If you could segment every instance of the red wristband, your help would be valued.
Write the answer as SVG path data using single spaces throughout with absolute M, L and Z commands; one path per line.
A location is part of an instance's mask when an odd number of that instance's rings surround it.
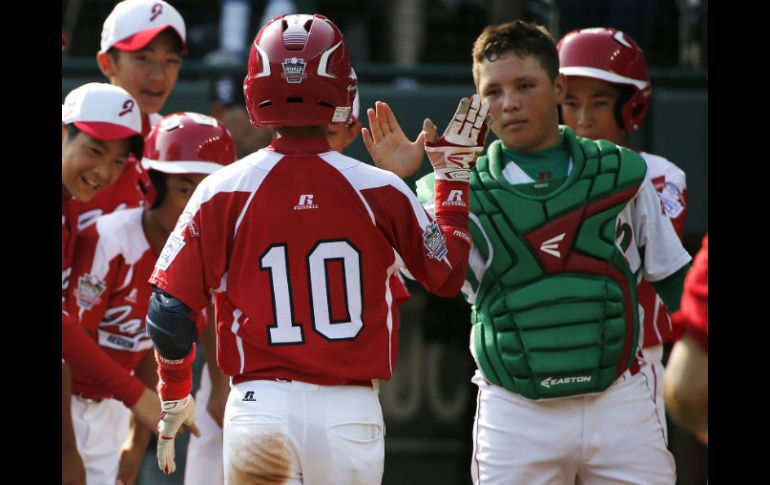
M 158 364 L 158 368 L 159 380 L 157 389 L 162 400 L 167 401 L 182 399 L 191 393 L 192 387 L 192 364 L 195 358 L 195 344 L 193 344 L 192 350 L 187 356 L 182 359 L 176 360 L 167 360 L 155 351 L 156 360 Z

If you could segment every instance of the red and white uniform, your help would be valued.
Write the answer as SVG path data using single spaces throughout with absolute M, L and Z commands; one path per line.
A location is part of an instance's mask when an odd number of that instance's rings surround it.
M 198 187 L 160 257 L 150 281 L 197 311 L 208 305 L 210 291 L 216 293 L 218 348 L 218 364 L 236 383 L 254 379 L 288 379 L 324 385 L 359 383 L 374 379 L 390 379 L 396 363 L 398 327 L 394 324 L 395 302 L 389 281 L 396 268 L 395 248 L 412 274 L 434 293 L 453 295 L 460 289 L 468 259 L 467 219 L 451 208 L 442 213 L 446 219 L 440 231 L 406 185 L 394 175 L 328 150 L 325 138 L 282 138 L 274 140 L 270 148 L 260 151 L 207 177 Z M 467 184 L 446 182 L 447 187 L 467 192 Z
M 150 182 L 148 172 L 135 157 L 131 155 L 123 173 L 113 185 L 105 188 L 90 201 L 86 203 L 78 203 L 79 216 L 78 223 L 79 230 L 83 230 L 95 222 L 98 217 L 119 210 L 138 207 L 144 207 L 149 208 L 155 197 L 154 188 Z M 155 124 L 163 117 L 159 113 L 155 113 L 142 116 L 142 137 L 146 138 Z
M 685 173 L 677 166 L 665 158 L 644 152 L 640 152 L 648 167 L 646 178 L 650 180 L 658 193 L 664 213 L 671 221 L 678 236 L 682 240 L 684 229 L 684 221 L 687 211 L 687 194 Z M 640 314 L 644 322 L 644 338 L 643 347 L 647 348 L 656 346 L 673 341 L 673 332 L 670 315 L 664 303 L 649 283 L 642 281 L 638 286 L 639 304 L 641 308 Z
M 62 196 L 62 359 L 71 365 L 74 375 L 78 374 L 101 388 L 106 390 L 128 407 L 132 406 L 140 397 L 145 386 L 133 377 L 101 351 L 95 341 L 84 331 L 77 318 L 77 314 L 71 311 L 65 296 L 70 288 L 72 265 L 76 256 L 77 218 L 77 200 L 68 196 Z
M 146 239 L 142 225 L 143 208 L 133 208 L 112 213 L 102 217 L 78 235 L 67 301 L 69 312 L 79 323 L 94 335 L 87 337 L 99 345 L 99 352 L 121 367 L 124 380 L 129 379 L 143 392 L 145 385 L 130 374 L 153 345 L 145 330 L 145 321 L 151 290 L 148 280 L 157 258 Z M 88 483 L 115 483 L 119 466 L 119 451 L 129 433 L 129 411 L 112 399 L 113 391 L 76 370 L 73 374 L 72 397 L 73 422 L 77 443 L 86 468 Z
M 151 289 L 147 281 L 157 258 L 146 239 L 142 225 L 142 208 L 133 208 L 112 213 L 100 218 L 79 235 L 73 267 L 68 303 L 71 314 L 75 315 L 80 323 L 94 335 L 103 352 L 129 372 L 135 368 L 147 350 L 152 349 L 152 344 L 145 330 L 145 320 Z M 109 392 L 94 385 L 77 373 L 73 373 L 73 393 L 91 399 L 102 399 L 112 397 Z
M 674 332 L 668 308 L 649 282 L 643 279 L 638 283 L 639 315 L 643 325 L 642 357 L 644 362 L 640 370 L 646 377 L 652 398 L 656 405 L 657 413 L 667 441 L 667 426 L 663 396 L 663 376 L 664 368 L 662 361 L 664 351 L 663 344 L 673 342 Z M 687 212 L 686 185 L 685 173 L 677 166 L 665 158 L 644 152 L 639 152 L 647 164 L 648 169 L 645 178 L 651 181 L 659 197 L 662 211 L 671 222 L 680 240 L 683 236 L 685 216 Z

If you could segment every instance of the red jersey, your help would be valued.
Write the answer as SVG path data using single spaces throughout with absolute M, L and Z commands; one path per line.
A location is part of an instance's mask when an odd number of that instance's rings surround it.
M 62 195 L 62 359 L 71 365 L 73 373 L 80 373 L 98 386 L 109 390 L 112 395 L 130 408 L 139 398 L 145 386 L 128 374 L 105 354 L 99 348 L 78 322 L 76 316 L 65 310 L 65 295 L 69 285 L 72 264 L 75 256 L 75 247 L 77 232 L 77 201 L 71 197 Z
M 470 239 L 467 231 L 468 183 L 437 181 L 437 199 L 454 201 L 440 205 L 434 222 L 403 181 L 393 174 L 329 150 L 326 138 L 280 137 L 272 145 L 210 175 L 197 188 L 161 254 L 150 282 L 198 311 L 208 303 L 210 292 L 215 294 L 219 367 L 236 382 L 262 378 L 296 379 L 327 386 L 374 379 L 390 379 L 396 362 L 398 333 L 392 275 L 398 270 L 397 254 L 414 277 L 434 293 L 449 296 L 458 293 L 466 272 Z
M 151 289 L 147 281 L 157 258 L 146 239 L 142 226 L 142 208 L 119 211 L 99 218 L 95 223 L 79 234 L 71 278 L 72 284 L 67 298 L 69 312 L 95 336 L 98 343 L 109 357 L 128 371 L 133 370 L 143 357 L 145 351 L 152 348 L 152 343 L 145 331 L 145 320 Z M 108 393 L 93 386 L 78 373 L 73 373 L 73 392 L 92 399 L 110 397 Z
M 678 329 L 694 337 L 697 342 L 708 352 L 708 234 L 703 239 L 701 248 L 696 256 L 692 267 L 686 276 L 680 309 L 674 316 L 674 324 Z
M 142 207 L 149 208 L 155 198 L 155 192 L 149 178 L 148 172 L 132 154 L 120 178 L 113 184 L 103 189 L 90 201 L 86 203 L 79 203 L 79 213 L 78 226 L 81 231 L 95 222 L 98 217 L 115 211 L 129 208 Z M 149 115 L 144 115 L 142 119 L 142 136 L 146 137 L 157 122 L 163 117 L 156 113 Z
M 648 167 L 646 178 L 650 180 L 658 193 L 661 203 L 662 210 L 672 223 L 677 234 L 681 240 L 683 236 L 684 226 L 684 220 L 687 212 L 686 181 L 684 172 L 671 162 L 665 158 L 640 151 Z M 642 280 L 638 286 L 638 299 L 640 307 L 640 315 L 643 319 L 644 331 L 643 347 L 647 348 L 674 341 L 674 334 L 670 315 L 667 307 L 649 282 Z
M 62 303 L 64 303 L 64 293 L 67 289 L 70 275 L 72 262 L 74 257 L 76 238 L 78 230 L 77 224 L 78 216 L 78 201 L 72 197 L 67 195 L 62 195 Z

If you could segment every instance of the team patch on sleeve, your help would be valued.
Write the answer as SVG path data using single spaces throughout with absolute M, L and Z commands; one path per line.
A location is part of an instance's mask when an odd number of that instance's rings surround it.
M 444 258 L 448 251 L 446 247 L 445 241 L 438 224 L 434 221 L 425 228 L 423 235 L 423 241 L 424 245 L 428 251 L 428 257 L 439 260 Z
M 176 234 L 172 233 L 166 243 L 156 264 L 156 267 L 163 270 L 167 270 L 172 261 L 173 261 L 179 252 L 185 245 L 184 238 Z
M 91 274 L 85 274 L 79 278 L 76 297 L 78 306 L 89 311 L 93 306 L 99 302 L 100 296 L 104 293 L 106 286 L 102 280 L 96 276 Z

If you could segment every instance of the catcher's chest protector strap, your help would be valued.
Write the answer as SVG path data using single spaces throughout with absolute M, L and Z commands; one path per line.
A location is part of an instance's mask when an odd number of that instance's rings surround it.
M 607 142 L 577 138 L 567 127 L 561 127 L 574 163 L 573 171 L 561 187 L 547 195 L 537 196 L 526 194 L 510 185 L 504 178 L 500 142 L 493 143 L 486 155 L 480 159 L 471 179 L 471 211 L 477 216 L 493 250 L 491 263 L 478 287 L 474 313 L 473 339 L 478 364 L 488 380 L 531 399 L 561 397 L 602 391 L 635 362 L 639 328 L 634 277 L 615 243 L 617 215 L 636 194 L 644 178 L 646 165 L 638 155 Z M 480 228 L 471 225 L 474 241 L 486 241 Z M 483 253 L 487 252 L 486 243 L 475 245 Z

